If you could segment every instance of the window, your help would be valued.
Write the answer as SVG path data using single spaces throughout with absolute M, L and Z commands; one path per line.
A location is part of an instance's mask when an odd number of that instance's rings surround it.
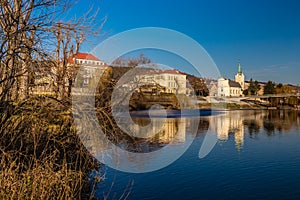
M 89 79 L 87 78 L 84 79 L 84 84 L 87 85 L 89 84 Z

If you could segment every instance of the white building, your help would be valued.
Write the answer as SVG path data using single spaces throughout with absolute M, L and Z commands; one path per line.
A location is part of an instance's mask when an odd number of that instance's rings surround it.
M 245 88 L 245 77 L 243 73 L 242 72 L 240 62 L 238 65 L 238 72 L 235 76 L 235 81 L 228 79 L 223 78 L 218 79 L 218 96 L 223 97 L 239 97 L 243 95 L 243 93 L 242 93 Z
M 231 80 L 229 79 L 221 78 L 219 79 L 218 80 L 218 96 L 223 97 L 240 97 L 242 94 L 242 90 L 241 85 L 237 82 Z
M 58 81 L 61 81 L 60 85 L 64 85 L 64 90 L 68 92 L 73 85 L 77 74 L 80 73 L 82 74 L 82 85 L 89 85 L 97 69 L 98 70 L 102 70 L 107 68 L 107 65 L 97 57 L 90 53 L 83 53 L 79 52 L 76 54 L 70 55 L 67 59 L 65 64 L 62 60 L 57 67 L 53 67 L 49 70 L 36 71 L 37 75 L 35 81 L 35 86 L 32 90 L 34 94 L 43 95 L 55 95 L 56 90 L 58 86 Z M 78 69 L 83 66 L 84 68 L 84 72 L 79 72 Z M 64 77 L 59 77 L 63 75 L 62 74 L 62 69 L 65 67 Z M 58 77 L 65 79 L 63 80 L 58 80 Z M 66 64 L 66 66 L 62 65 Z M 37 69 L 41 70 L 40 68 Z
M 159 85 L 163 87 L 164 89 L 163 93 L 164 92 L 169 93 L 182 94 L 186 94 L 186 89 L 187 91 L 186 84 L 186 75 L 181 72 L 177 70 L 153 70 L 141 75 L 136 76 L 136 81 L 140 83 L 140 84 L 155 85 Z
M 78 52 L 78 53 L 73 55 L 68 58 L 68 64 L 76 64 L 85 65 L 83 64 L 90 65 L 99 65 L 103 66 L 106 64 L 98 58 L 93 55 L 94 54 L 88 53 L 84 53 Z
M 78 73 L 82 76 L 83 80 L 83 85 L 89 85 L 94 77 L 97 75 L 101 74 L 102 70 L 107 68 L 107 65 L 101 60 L 92 54 L 90 53 L 83 53 L 79 52 L 69 57 L 68 58 L 68 64 L 69 68 L 71 68 L 77 66 L 81 66 L 84 71 L 79 71 Z M 71 71 L 73 70 L 69 70 L 67 71 Z M 77 68 L 76 71 L 77 73 Z

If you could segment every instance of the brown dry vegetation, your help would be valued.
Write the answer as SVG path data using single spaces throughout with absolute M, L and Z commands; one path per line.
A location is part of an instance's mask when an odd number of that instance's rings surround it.
M 68 103 L 63 103 L 51 98 L 31 98 L 14 105 L 5 105 L 2 109 L 1 116 L 0 139 L 0 199 L 78 199 L 91 197 L 93 193 L 88 175 L 91 170 L 96 169 L 98 165 L 80 141 L 73 126 L 73 121 Z

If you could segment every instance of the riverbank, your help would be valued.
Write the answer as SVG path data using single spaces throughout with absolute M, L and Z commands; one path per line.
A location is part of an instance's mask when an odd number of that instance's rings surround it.
M 247 110 L 290 110 L 299 111 L 299 109 L 292 107 L 284 106 L 286 107 L 279 107 L 253 106 L 248 106 L 236 104 L 208 104 L 204 106 L 203 105 L 198 107 L 200 107 L 199 109 L 181 110 L 175 109 L 157 110 L 153 110 L 149 112 L 149 110 L 142 110 L 130 111 L 130 116 L 125 115 L 123 114 L 119 114 L 119 116 L 137 118 L 178 118 L 183 117 L 185 118 L 202 116 L 208 116 L 220 114 L 224 113 L 226 111 Z
M 206 109 L 192 109 L 188 110 L 158 110 L 150 111 L 150 114 L 148 110 L 136 111 L 132 111 L 130 112 L 130 116 L 134 118 L 159 118 L 182 118 L 180 117 L 188 118 L 202 116 L 209 116 L 219 114 L 223 112 L 222 110 Z
M 285 106 L 276 106 L 278 107 L 273 106 L 261 105 L 257 104 L 243 103 L 202 103 L 198 105 L 200 109 L 211 109 L 230 110 L 300 110 L 299 107 L 295 106 L 283 105 Z

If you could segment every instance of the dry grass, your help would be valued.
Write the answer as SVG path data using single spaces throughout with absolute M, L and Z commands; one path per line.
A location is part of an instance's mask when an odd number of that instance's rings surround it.
M 73 121 L 70 110 L 70 104 L 59 102 L 53 99 L 45 98 L 32 98 L 16 105 L 7 104 L 2 109 L 0 116 L 1 123 L 0 130 L 0 199 L 83 199 L 92 198 L 93 190 L 87 175 L 92 169 L 97 169 L 98 165 L 81 143 L 73 126 Z

